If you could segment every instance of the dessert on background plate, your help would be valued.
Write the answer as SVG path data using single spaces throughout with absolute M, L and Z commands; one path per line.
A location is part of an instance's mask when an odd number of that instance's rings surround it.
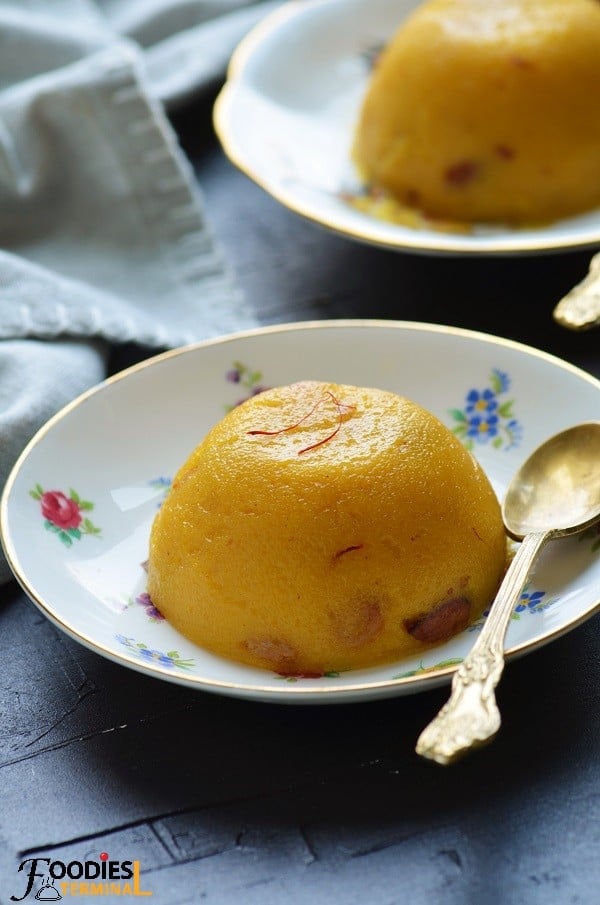
M 427 216 L 457 223 L 483 222 L 528 225 L 550 222 L 592 209 L 600 204 L 600 120 L 593 105 L 600 94 L 600 3 L 596 0 L 507 0 L 497 3 L 486 0 L 427 0 L 406 19 L 378 58 L 367 89 L 356 129 L 353 152 L 360 173 L 373 192 L 373 212 L 393 217 L 393 205 L 382 203 L 382 195 Z
M 475 620 L 490 603 L 506 567 L 506 538 L 497 497 L 481 466 L 450 430 L 422 407 L 389 391 L 306 380 L 265 391 L 238 405 L 214 426 L 180 469 L 152 527 L 148 565 L 148 591 L 155 606 L 183 634 L 202 647 L 229 659 L 288 675 L 322 675 L 330 671 L 370 666 L 413 654 L 449 639 Z

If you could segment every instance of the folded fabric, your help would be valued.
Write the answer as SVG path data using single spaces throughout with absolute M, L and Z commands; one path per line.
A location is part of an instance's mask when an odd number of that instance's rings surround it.
M 162 107 L 180 103 L 222 76 L 231 51 L 244 32 L 276 4 L 221 0 L 56 0 L 50 5 L 45 0 L 0 2 L 0 301 L 0 487 L 27 440 L 53 412 L 104 376 L 107 344 L 132 340 L 150 348 L 169 347 L 255 325 L 255 318 L 245 304 L 212 236 L 197 184 Z M 0 582 L 9 578 L 9 570 L 0 556 Z

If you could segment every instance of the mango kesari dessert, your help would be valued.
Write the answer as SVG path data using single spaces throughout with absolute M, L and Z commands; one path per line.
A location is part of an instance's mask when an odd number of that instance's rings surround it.
M 590 0 L 430 0 L 419 6 L 397 31 L 377 62 L 364 101 L 355 136 L 354 159 L 369 186 L 435 218 L 520 224 L 543 223 L 594 208 L 600 204 L 600 117 L 596 114 L 600 92 L 600 1 Z
M 431 414 L 409 400 L 386 391 L 309 381 L 265 391 L 235 408 L 209 432 L 177 474 L 171 490 L 156 517 L 151 534 L 147 586 L 154 604 L 177 629 L 201 646 L 224 657 L 287 674 L 318 675 L 328 671 L 369 666 L 423 650 L 463 630 L 491 602 L 505 567 L 506 541 L 498 500 L 481 467 L 449 430 Z

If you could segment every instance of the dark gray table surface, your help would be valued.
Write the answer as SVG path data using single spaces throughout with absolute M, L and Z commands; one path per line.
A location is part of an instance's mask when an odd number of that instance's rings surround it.
M 198 903 L 381 905 L 484 902 L 538 905 L 600 901 L 600 617 L 596 616 L 557 641 L 507 666 L 498 694 L 504 726 L 495 743 L 448 769 L 420 760 L 413 751 L 417 734 L 447 697 L 447 688 L 373 703 L 308 708 L 246 702 L 193 691 L 145 677 L 114 664 L 78 645 L 50 624 L 14 583 L 0 590 L 0 903 L 22 896 L 26 882 L 18 864 L 30 857 L 83 861 L 105 850 L 112 858 L 141 860 L 143 889 L 152 891 L 155 905 Z M 585 273 L 591 252 L 525 257 L 463 259 L 409 255 L 360 245 L 331 234 L 285 210 L 230 165 L 212 135 L 207 101 L 182 110 L 173 121 L 198 174 L 215 233 L 253 307 L 264 324 L 321 318 L 372 317 L 457 325 L 519 340 L 555 354 L 600 376 L 600 330 L 576 335 L 557 327 L 551 315 L 554 304 Z M 114 352 L 113 371 L 144 353 L 127 347 Z

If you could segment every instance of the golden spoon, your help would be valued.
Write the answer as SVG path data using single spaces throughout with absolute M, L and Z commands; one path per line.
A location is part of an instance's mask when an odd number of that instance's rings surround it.
M 416 753 L 442 764 L 450 763 L 472 748 L 491 740 L 500 727 L 501 720 L 494 693 L 504 667 L 504 639 L 512 611 L 519 598 L 534 561 L 544 544 L 549 540 L 582 531 L 600 520 L 600 422 L 589 422 L 570 428 L 552 437 L 535 450 L 513 477 L 504 500 L 502 511 L 505 527 L 512 537 L 522 541 L 500 587 L 478 639 L 453 676 L 451 696 L 435 718 L 422 732 L 417 742 Z
M 585 278 L 572 289 L 556 306 L 554 310 L 554 319 L 563 326 L 573 330 L 584 330 L 600 324 L 600 253 L 596 253 L 591 260 L 588 273 Z

